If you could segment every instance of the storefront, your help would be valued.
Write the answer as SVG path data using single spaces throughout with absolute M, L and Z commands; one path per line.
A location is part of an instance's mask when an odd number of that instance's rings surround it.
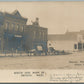
M 12 50 L 16 51 L 14 50 L 21 51 L 23 50 L 22 45 L 23 47 L 23 36 L 21 35 L 8 34 L 5 34 L 4 36 L 5 40 L 4 38 L 5 42 L 4 43 L 5 47 L 4 45 L 4 50 L 9 50 L 12 51 L 10 50 L 14 51 Z

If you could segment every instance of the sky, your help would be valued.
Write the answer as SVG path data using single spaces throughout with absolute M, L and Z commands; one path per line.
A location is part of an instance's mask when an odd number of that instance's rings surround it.
M 39 22 L 40 26 L 47 28 L 48 28 L 48 33 L 51 34 L 62 34 L 66 32 L 67 31 L 77 31 L 84 30 L 84 2 L 0 2 L 0 11 L 5 12 L 12 13 L 14 10 L 18 10 L 23 17 L 28 18 L 28 20 L 27 24 L 31 24 L 31 21 L 35 21 L 36 16 L 37 17 L 39 18 Z

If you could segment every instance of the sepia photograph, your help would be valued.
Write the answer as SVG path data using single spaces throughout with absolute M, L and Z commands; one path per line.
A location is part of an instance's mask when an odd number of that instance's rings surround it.
M 62 70 L 67 69 L 67 70 L 74 69 L 79 69 L 83 70 L 84 68 L 84 2 L 68 2 L 70 1 L 62 2 L 57 2 L 54 1 L 50 2 L 0 2 L 0 70 L 15 70 L 20 69 L 18 70 L 25 69 L 64 69 Z

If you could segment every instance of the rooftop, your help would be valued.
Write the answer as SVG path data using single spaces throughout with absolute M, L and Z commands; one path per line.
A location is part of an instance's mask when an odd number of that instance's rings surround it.
M 48 40 L 52 40 L 56 41 L 54 40 L 59 41 L 67 40 L 72 41 L 76 41 L 77 39 L 78 34 L 83 34 L 81 32 L 83 32 L 84 34 L 84 31 L 81 30 L 80 32 L 66 32 L 65 34 L 49 34 L 48 36 Z
M 18 10 L 16 10 L 12 13 L 4 12 L 0 12 L 0 16 L 1 15 L 14 18 L 18 19 L 22 19 L 26 21 L 27 21 L 27 18 L 22 17 Z

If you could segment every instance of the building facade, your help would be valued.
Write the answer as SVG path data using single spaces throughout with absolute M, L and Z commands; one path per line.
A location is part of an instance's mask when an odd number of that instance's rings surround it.
M 42 50 L 47 51 L 47 28 L 40 27 L 39 24 L 38 20 L 40 19 L 36 18 L 36 21 L 31 24 L 33 25 L 27 25 L 27 18 L 22 17 L 19 12 L 20 11 L 15 10 L 14 12 L 10 14 L 6 12 L 2 13 L 4 12 L 0 12 L 0 30 L 3 32 L 0 32 L 0 39 L 1 37 L 0 46 L 1 46 L 0 49 L 4 51 L 6 50 L 11 51 L 11 50 L 13 51 L 17 51 L 15 50 L 20 51 L 28 51 L 32 49 L 36 49 L 36 51 L 38 46 L 42 46 Z
M 47 55 L 47 41 L 48 41 L 47 37 L 48 35 L 47 28 L 44 28 L 39 26 L 39 22 L 37 21 L 39 21 L 37 17 L 36 20 L 36 21 L 31 24 L 33 25 L 27 25 L 25 29 L 24 30 L 24 36 L 26 40 L 25 42 L 25 49 L 27 50 L 36 49 L 36 51 L 42 51 L 46 53 Z M 27 38 L 28 39 L 26 39 L 26 38 Z M 29 45 L 28 46 L 28 44 L 29 44 Z

